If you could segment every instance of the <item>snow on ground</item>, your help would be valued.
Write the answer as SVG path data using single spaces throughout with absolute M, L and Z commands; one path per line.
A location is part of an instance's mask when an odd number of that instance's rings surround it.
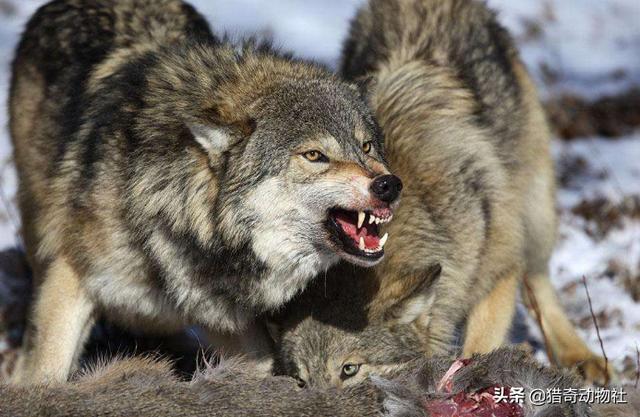
M 616 92 L 640 81 L 640 1 L 634 0 L 488 0 L 489 4 L 498 10 L 500 18 L 516 37 L 524 59 L 542 87 L 543 93 L 555 93 L 569 91 L 588 98 L 594 98 L 602 94 Z
M 631 360 L 636 343 L 640 343 L 640 304 L 632 299 L 628 285 L 640 279 L 640 219 L 624 216 L 618 226 L 599 234 L 592 232 L 592 221 L 574 212 L 577 205 L 603 197 L 615 204 L 640 193 L 640 134 L 614 140 L 592 138 L 565 142 L 556 141 L 553 148 L 560 170 L 570 177 L 559 190 L 560 238 L 551 266 L 552 277 L 572 318 L 589 344 L 597 352 L 599 348 L 580 281 L 583 274 L 589 283 L 595 311 L 601 323 L 604 342 L 609 355 L 620 369 Z M 489 4 L 499 10 L 499 18 L 513 33 L 521 49 L 523 58 L 534 75 L 544 97 L 569 92 L 589 99 L 621 91 L 640 82 L 640 5 L 637 0 L 489 0 Z M 362 0 L 326 0 L 311 2 L 292 0 L 200 0 L 191 2 L 207 16 L 217 31 L 227 31 L 237 37 L 251 33 L 268 34 L 278 44 L 302 57 L 313 58 L 335 67 L 348 22 Z M 5 127 L 7 122 L 6 99 L 12 52 L 25 21 L 41 2 L 36 0 L 0 0 L 0 248 L 14 245 L 17 241 L 17 216 L 12 203 L 15 190 L 15 176 L 10 165 L 11 148 Z M 582 161 L 573 168 L 570 161 Z
M 635 284 L 634 289 L 640 286 L 640 219 L 637 215 L 638 202 L 631 199 L 640 195 L 640 134 L 614 140 L 593 138 L 566 142 L 555 142 L 554 150 L 559 172 L 566 171 L 570 161 L 580 160 L 588 162 L 579 169 L 571 169 L 569 181 L 558 191 L 558 202 L 560 213 L 559 241 L 551 261 L 551 273 L 555 286 L 559 289 L 563 302 L 573 321 L 578 323 L 579 331 L 596 353 L 601 351 L 590 314 L 586 295 L 581 279 L 585 276 L 591 295 L 595 314 L 599 321 L 606 352 L 619 370 L 634 360 L 636 344 L 640 344 L 640 306 L 637 293 L 635 302 L 628 287 Z M 619 225 L 600 233 L 592 219 L 587 219 L 575 210 L 581 203 L 598 201 L 601 197 L 613 206 L 635 204 L 636 218 L 625 212 L 620 216 Z

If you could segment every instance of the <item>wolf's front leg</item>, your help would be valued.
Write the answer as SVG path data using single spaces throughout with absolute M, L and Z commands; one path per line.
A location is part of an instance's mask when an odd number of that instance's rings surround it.
M 490 292 L 474 306 L 467 320 L 463 350 L 463 357 L 469 357 L 475 353 L 488 353 L 502 346 L 508 338 L 508 334 L 511 327 L 515 311 L 516 300 L 521 271 L 517 269 L 499 280 Z
M 428 324 L 424 334 L 426 338 L 426 353 L 428 356 L 445 355 L 451 355 L 455 350 L 455 344 L 456 328 L 464 318 L 467 310 L 465 306 L 468 302 L 468 291 L 457 284 L 465 281 L 467 277 L 455 274 L 448 275 L 446 269 L 443 269 L 443 273 L 438 284 L 432 291 L 434 291 L 434 301 L 429 316 Z
M 25 353 L 11 382 L 18 384 L 31 384 L 52 381 L 65 381 L 76 366 L 83 347 L 94 321 L 94 305 L 82 287 L 78 276 L 64 258 L 56 258 L 45 271 L 41 286 L 37 291 L 32 312 L 30 327 L 26 336 Z
M 517 269 L 499 280 L 491 291 L 474 306 L 467 320 L 463 349 L 463 356 L 468 357 L 476 353 L 488 353 L 502 346 L 507 340 L 515 312 L 516 299 L 521 272 Z

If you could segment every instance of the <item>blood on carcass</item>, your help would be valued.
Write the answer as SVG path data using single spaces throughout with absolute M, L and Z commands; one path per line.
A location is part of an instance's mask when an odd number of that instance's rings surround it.
M 437 386 L 437 392 L 444 394 L 451 394 L 446 398 L 429 400 L 424 404 L 431 417 L 524 417 L 524 412 L 523 408 L 519 403 L 504 401 L 497 402 L 494 396 L 496 389 L 502 389 L 501 394 L 508 398 L 510 393 L 510 387 L 505 387 L 498 384 L 493 385 L 474 392 L 465 392 L 453 393 L 453 377 L 457 371 L 468 365 L 472 361 L 468 359 L 462 359 L 454 362 L 439 382 Z

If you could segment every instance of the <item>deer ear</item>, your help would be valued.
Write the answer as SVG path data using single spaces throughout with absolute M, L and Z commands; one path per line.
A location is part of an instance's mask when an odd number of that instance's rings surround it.
M 396 301 L 385 314 L 385 319 L 394 321 L 398 324 L 409 324 L 423 319 L 429 313 L 435 297 L 433 291 L 427 293 L 427 289 L 432 286 L 439 277 L 442 271 L 440 264 L 435 264 L 419 275 L 419 279 L 415 279 L 415 285 L 401 298 Z

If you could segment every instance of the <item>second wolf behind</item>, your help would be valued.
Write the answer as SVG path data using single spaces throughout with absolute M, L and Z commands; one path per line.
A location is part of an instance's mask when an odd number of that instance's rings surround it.
M 542 313 L 542 322 L 555 357 L 562 366 L 580 366 L 588 379 L 606 381 L 604 361 L 589 350 L 566 317 L 548 277 L 548 263 L 556 236 L 555 189 L 548 127 L 533 84 L 517 54 L 512 39 L 484 3 L 464 0 L 371 0 L 357 13 L 343 51 L 342 74 L 349 80 L 362 83 L 385 135 L 385 147 L 390 168 L 404 179 L 403 203 L 385 230 L 395 238 L 388 243 L 388 257 L 372 270 L 332 269 L 326 283 L 318 282 L 314 294 L 293 305 L 277 333 L 279 349 L 277 364 L 283 372 L 319 383 L 330 381 L 338 385 L 361 379 L 366 372 L 381 372 L 417 353 L 437 354 L 448 350 L 456 335 L 455 328 L 464 324 L 463 355 L 491 351 L 506 342 L 522 277 L 526 276 Z M 331 285 L 341 288 L 338 294 L 330 292 Z M 530 294 L 523 290 L 523 297 L 528 303 Z

